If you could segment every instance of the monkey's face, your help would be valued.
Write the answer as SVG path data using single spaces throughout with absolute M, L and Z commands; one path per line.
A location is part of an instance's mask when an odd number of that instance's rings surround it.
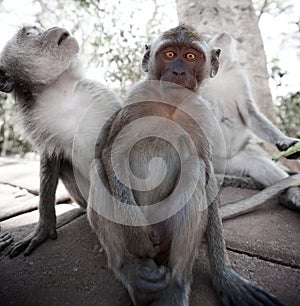
M 153 72 L 155 73 L 155 78 L 162 81 L 171 82 L 193 91 L 197 90 L 201 82 L 207 73 L 206 56 L 202 49 L 195 46 L 187 45 L 180 45 L 173 43 L 164 45 L 156 52 Z
M 203 80 L 209 77 L 214 77 L 218 70 L 220 49 L 210 48 L 204 40 L 195 29 L 187 25 L 183 24 L 166 32 L 149 47 L 146 45 L 146 52 L 143 59 L 142 66 L 144 71 L 149 71 L 149 78 L 155 80 L 159 80 L 167 82 L 171 82 L 195 92 L 198 90 Z
M 3 50 L 1 56 L 1 64 L 5 67 L 6 71 L 14 80 L 23 81 L 28 81 L 33 84 L 39 83 L 42 84 L 46 84 L 56 79 L 59 75 L 70 67 L 75 55 L 79 52 L 79 47 L 77 42 L 65 29 L 56 27 L 49 29 L 45 31 L 36 27 L 31 26 L 27 26 L 20 29 L 17 33 L 7 44 Z

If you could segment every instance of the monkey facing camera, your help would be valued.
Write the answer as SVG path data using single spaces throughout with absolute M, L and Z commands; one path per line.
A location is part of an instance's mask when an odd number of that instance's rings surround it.
M 4 48 L 0 57 L 0 90 L 7 93 L 11 92 L 17 102 L 18 113 L 25 133 L 32 145 L 40 154 L 40 187 L 39 210 L 39 221 L 35 230 L 22 240 L 14 244 L 10 251 L 10 256 L 13 257 L 24 251 L 25 256 L 30 254 L 36 246 L 49 238 L 56 239 L 55 194 L 59 177 L 74 200 L 84 209 L 87 205 L 87 196 L 84 191 L 78 189 L 78 180 L 85 185 L 85 190 L 89 190 L 89 164 L 92 159 L 94 143 L 102 124 L 115 112 L 120 108 L 120 104 L 116 97 L 106 88 L 102 84 L 84 78 L 79 57 L 79 47 L 75 38 L 71 36 L 69 32 L 62 28 L 54 27 L 46 31 L 34 26 L 25 26 L 20 29 Z M 88 118 L 86 129 L 82 131 L 81 138 L 77 138 L 77 145 L 81 153 L 81 158 L 75 165 L 72 159 L 72 149 L 75 132 L 83 113 L 92 106 L 94 107 L 94 117 Z M 10 241 L 7 235 L 0 237 L 0 245 L 6 246 Z
M 202 236 L 206 235 L 208 245 L 212 283 L 223 305 L 282 305 L 277 299 L 251 284 L 236 273 L 230 264 L 222 232 L 222 224 L 219 212 L 218 186 L 212 166 L 211 140 L 217 128 L 208 104 L 197 94 L 203 81 L 217 74 L 219 63 L 220 49 L 209 46 L 194 28 L 183 24 L 164 33 L 147 48 L 142 64 L 144 70 L 148 72 L 148 79 L 138 84 L 130 91 L 123 107 L 111 120 L 104 130 L 108 137 L 106 143 L 101 135 L 96 147 L 96 155 L 91 171 L 91 180 L 87 212 L 89 221 L 106 252 L 109 266 L 127 289 L 134 305 L 140 306 L 155 305 L 189 306 L 189 295 L 191 287 L 193 265 Z

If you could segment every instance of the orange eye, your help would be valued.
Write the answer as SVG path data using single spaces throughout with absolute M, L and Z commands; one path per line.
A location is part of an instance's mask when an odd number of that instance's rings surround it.
M 196 59 L 196 55 L 194 53 L 190 52 L 185 55 L 185 56 L 187 60 L 192 61 Z
M 169 59 L 173 59 L 175 57 L 175 53 L 171 51 L 169 51 L 165 53 L 166 58 Z

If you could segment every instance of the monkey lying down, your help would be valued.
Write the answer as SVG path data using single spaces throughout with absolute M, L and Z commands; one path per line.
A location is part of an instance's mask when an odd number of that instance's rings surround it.
M 101 136 L 96 148 L 96 157 L 91 170 L 91 182 L 87 212 L 89 221 L 106 252 L 109 265 L 117 277 L 127 289 L 134 305 L 166 305 L 178 306 L 188 305 L 192 278 L 192 268 L 201 239 L 205 233 L 207 238 L 212 279 L 213 285 L 223 305 L 282 305 L 277 299 L 254 286 L 234 272 L 229 261 L 222 232 L 222 225 L 218 207 L 219 201 L 217 183 L 213 171 L 210 148 L 210 139 L 216 136 L 216 128 L 206 102 L 196 95 L 204 79 L 215 76 L 218 70 L 220 49 L 210 48 L 195 29 L 185 25 L 181 25 L 162 34 L 148 49 L 143 60 L 143 67 L 148 73 L 148 79 L 140 83 L 130 92 L 123 108 L 112 119 L 112 123 L 105 126 L 104 135 L 109 134 L 106 143 Z
M 101 84 L 84 78 L 81 71 L 81 66 L 78 55 L 79 47 L 77 42 L 65 29 L 54 27 L 45 31 L 33 26 L 27 26 L 20 29 L 16 34 L 5 46 L 0 56 L 0 90 L 7 93 L 12 92 L 17 103 L 18 111 L 25 132 L 33 146 L 40 154 L 40 183 L 39 220 L 37 228 L 24 239 L 11 247 L 10 254 L 11 258 L 25 250 L 24 255 L 30 254 L 34 248 L 48 238 L 56 239 L 55 195 L 59 177 L 71 195 L 78 204 L 85 208 L 89 183 L 89 168 L 93 155 L 93 147 L 102 124 L 106 122 L 109 117 L 120 108 L 120 104 L 116 97 Z M 86 119 L 85 129 L 81 129 L 79 137 L 75 139 L 75 133 L 81 117 L 87 110 L 93 108 L 93 115 Z M 72 154 L 73 141 L 77 143 L 77 148 L 81 156 L 74 161 Z M 5 235 L 0 238 L 0 244 L 3 248 L 12 241 Z M 78 183 L 85 186 L 79 190 Z

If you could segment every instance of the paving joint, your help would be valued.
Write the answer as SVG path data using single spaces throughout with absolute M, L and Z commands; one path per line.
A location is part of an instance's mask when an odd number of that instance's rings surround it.
M 35 190 L 24 187 L 22 187 L 18 185 L 6 182 L 4 182 L 0 181 L 0 184 L 10 186 L 15 188 L 19 188 L 23 189 L 27 191 L 33 195 L 38 196 L 39 194 L 39 192 Z
M 295 269 L 300 270 L 300 265 L 291 263 L 287 263 L 281 260 L 272 258 L 267 256 L 259 255 L 261 254 L 256 254 L 246 251 L 226 246 L 226 249 L 232 252 L 243 255 L 246 255 L 250 257 L 269 262 L 283 266 L 288 267 Z

